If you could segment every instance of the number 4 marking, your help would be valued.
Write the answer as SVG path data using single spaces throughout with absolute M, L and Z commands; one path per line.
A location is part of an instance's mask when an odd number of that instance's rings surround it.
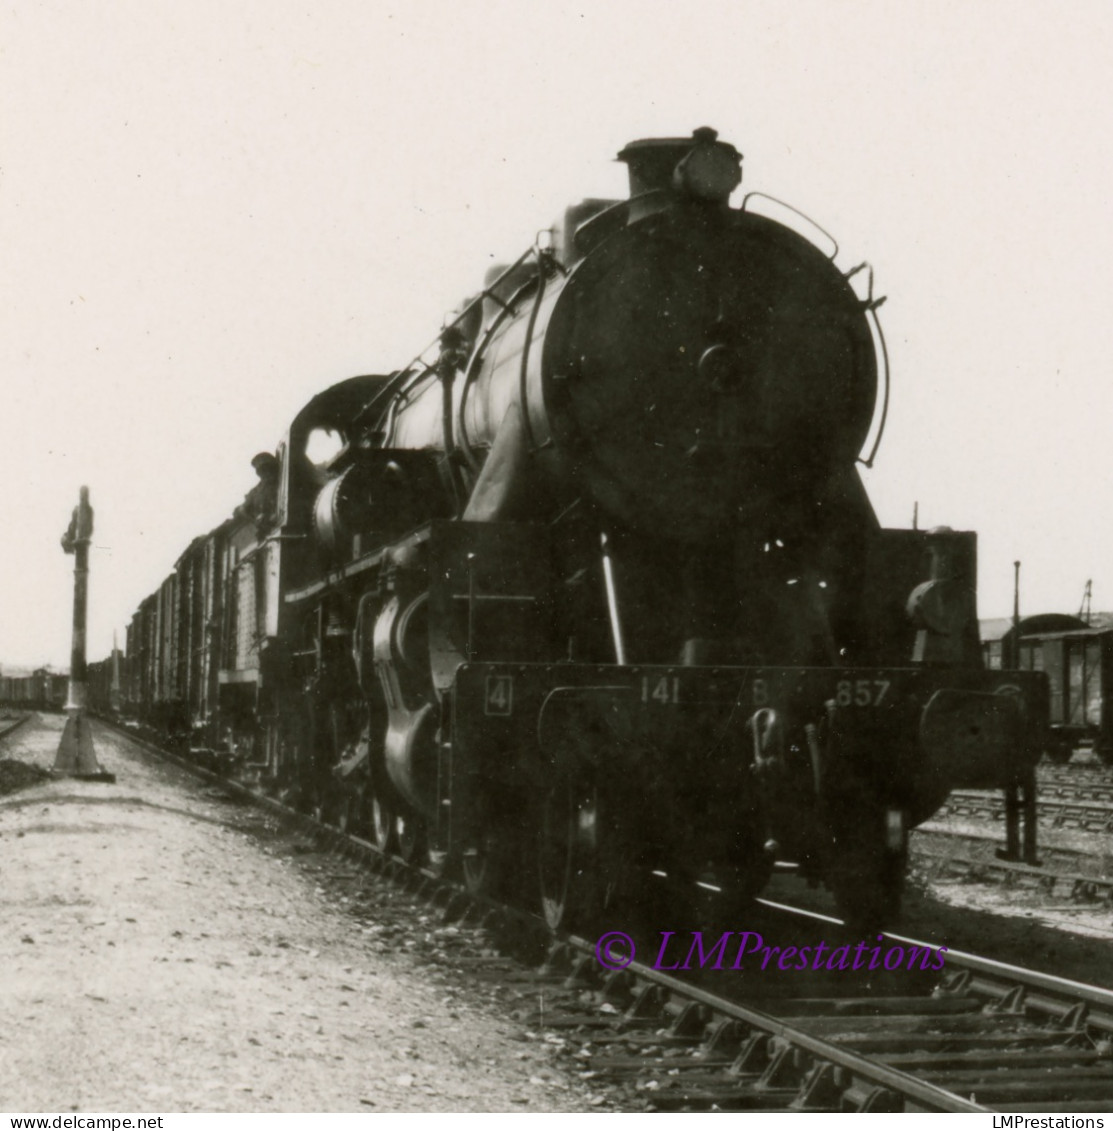
M 679 700 L 679 677 L 661 676 L 651 692 L 649 677 L 645 675 L 642 679 L 642 691 L 641 698 L 643 703 L 648 703 L 651 699 L 662 704 L 677 704 Z
M 485 710 L 485 715 L 510 716 L 512 708 L 512 697 L 513 677 L 508 675 L 488 676 L 486 681 Z

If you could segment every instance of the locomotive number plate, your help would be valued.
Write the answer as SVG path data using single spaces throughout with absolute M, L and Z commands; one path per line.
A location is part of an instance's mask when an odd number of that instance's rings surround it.
M 680 703 L 680 679 L 675 676 L 665 675 L 651 679 L 647 676 L 643 676 L 641 682 L 641 701 L 646 704 L 653 703 L 668 705 Z
M 835 702 L 838 706 L 877 707 L 881 705 L 887 694 L 892 682 L 884 679 L 868 679 L 840 680 L 836 686 Z
M 889 701 L 893 680 L 881 678 L 839 679 L 830 691 L 830 698 L 840 707 L 855 707 L 876 708 Z M 783 689 L 766 677 L 757 677 L 752 680 L 751 702 L 754 707 L 765 707 L 772 703 L 776 693 L 780 693 Z M 821 682 L 817 686 L 824 689 L 824 694 L 829 693 Z

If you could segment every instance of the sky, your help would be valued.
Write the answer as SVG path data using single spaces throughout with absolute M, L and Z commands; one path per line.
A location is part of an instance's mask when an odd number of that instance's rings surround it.
M 1022 612 L 1077 611 L 1088 578 L 1096 608 L 1113 609 L 1113 316 L 1113 124 L 1113 7 L 1103 2 L 836 0 L 593 0 L 589 3 L 293 0 L 37 0 L 0 9 L 0 539 L 0 664 L 69 664 L 73 561 L 58 545 L 83 483 L 97 511 L 90 576 L 89 659 L 106 655 L 140 600 L 161 582 L 192 537 L 221 523 L 255 481 L 250 457 L 275 447 L 291 417 L 317 391 L 352 374 L 394 370 L 418 354 L 492 263 L 514 260 L 567 205 L 587 196 L 625 196 L 625 170 L 613 157 L 628 140 L 713 126 L 745 154 L 743 187 L 787 200 L 838 238 L 841 264 L 872 263 L 893 372 L 889 428 L 866 486 L 885 525 L 945 525 L 979 532 L 979 607 L 983 618 L 1011 612 L 1014 560 L 1020 560 Z

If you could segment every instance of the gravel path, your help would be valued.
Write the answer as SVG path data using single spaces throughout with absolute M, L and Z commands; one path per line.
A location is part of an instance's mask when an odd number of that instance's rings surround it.
M 153 763 L 112 732 L 96 729 L 97 752 L 103 767 L 117 774 L 115 785 L 53 780 L 0 798 L 0 1111 L 583 1111 L 593 1106 L 588 1087 L 558 1064 L 551 1044 L 523 1030 L 497 1001 L 500 992 L 420 956 L 445 952 L 454 930 L 400 911 L 400 895 L 345 862 L 322 857 L 254 810 L 235 805 L 173 767 Z M 0 757 L 50 767 L 65 719 L 41 715 L 0 745 Z

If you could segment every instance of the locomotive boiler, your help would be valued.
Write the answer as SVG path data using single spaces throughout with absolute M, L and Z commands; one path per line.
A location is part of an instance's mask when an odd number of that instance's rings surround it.
M 224 538 L 225 583 L 197 589 L 212 607 L 243 604 L 223 630 L 247 651 L 214 663 L 217 690 L 188 715 L 219 741 L 245 749 L 262 779 L 370 834 L 381 847 L 460 869 L 474 889 L 527 892 L 554 926 L 588 920 L 619 901 L 682 900 L 699 889 L 745 900 L 761 889 L 778 857 L 827 883 L 853 920 L 873 926 L 895 915 L 910 831 L 958 785 L 1023 786 L 1042 748 L 1048 693 L 1041 674 L 984 671 L 977 634 L 974 534 L 880 529 L 856 467 L 877 446 L 889 392 L 869 270 L 842 271 L 814 227 L 791 212 L 730 200 L 741 180 L 741 154 L 704 128 L 689 137 L 633 141 L 618 156 L 629 168 L 629 198 L 579 203 L 513 266 L 495 270 L 419 359 L 390 375 L 351 378 L 317 395 L 296 418 L 277 454 L 256 457 L 260 481 Z

